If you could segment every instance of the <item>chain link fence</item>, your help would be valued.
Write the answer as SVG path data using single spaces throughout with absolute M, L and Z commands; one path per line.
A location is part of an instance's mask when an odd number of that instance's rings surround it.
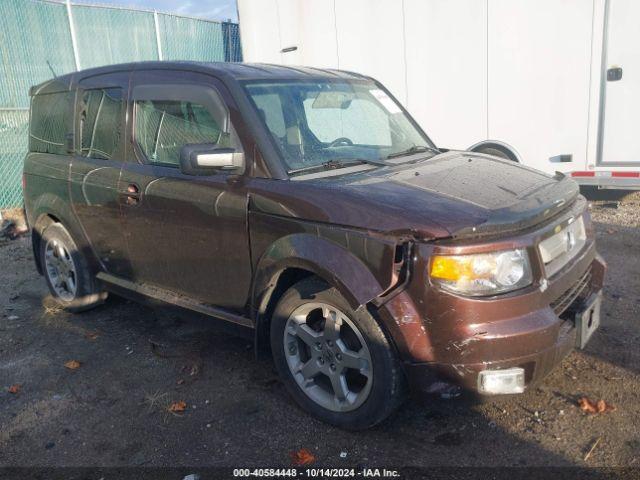
M 50 78 L 76 70 L 116 63 L 153 60 L 242 61 L 238 24 L 228 22 L 217 22 L 164 13 L 109 6 L 68 3 L 60 0 L 0 0 L 0 209 L 20 206 L 22 202 L 21 176 L 23 159 L 27 151 L 29 104 L 29 88 Z

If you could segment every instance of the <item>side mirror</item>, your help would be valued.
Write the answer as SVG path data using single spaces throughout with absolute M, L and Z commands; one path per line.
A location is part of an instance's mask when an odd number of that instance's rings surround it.
M 227 171 L 234 171 L 241 172 L 244 168 L 244 153 L 238 152 L 233 148 L 221 147 L 215 144 L 187 144 L 182 147 L 180 151 L 180 168 L 183 173 L 189 175 L 212 175 L 222 170 Z

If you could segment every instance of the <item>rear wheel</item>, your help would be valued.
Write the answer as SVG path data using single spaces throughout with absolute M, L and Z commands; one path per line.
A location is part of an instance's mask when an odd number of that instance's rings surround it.
M 354 312 L 346 301 L 337 291 L 316 279 L 306 279 L 295 285 L 285 293 L 276 307 L 271 325 L 271 343 L 276 367 L 287 388 L 299 405 L 313 415 L 326 422 L 348 429 L 361 429 L 370 427 L 383 420 L 403 401 L 405 389 L 405 381 L 395 353 L 381 328 L 368 312 Z
M 91 308 L 103 302 L 107 295 L 99 287 L 90 270 L 88 263 L 65 228 L 59 223 L 53 223 L 44 230 L 40 244 L 40 257 L 45 278 L 52 296 L 61 306 L 70 311 L 78 312 Z
M 473 151 L 478 153 L 495 156 L 496 157 L 518 162 L 517 156 L 508 148 L 502 145 L 489 143 L 475 148 Z

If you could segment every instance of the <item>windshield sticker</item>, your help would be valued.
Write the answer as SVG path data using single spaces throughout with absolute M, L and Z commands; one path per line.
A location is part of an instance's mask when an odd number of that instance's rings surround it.
M 382 90 L 378 89 L 372 89 L 368 91 L 382 104 L 382 106 L 391 114 L 396 114 L 401 112 L 401 110 L 397 104 Z

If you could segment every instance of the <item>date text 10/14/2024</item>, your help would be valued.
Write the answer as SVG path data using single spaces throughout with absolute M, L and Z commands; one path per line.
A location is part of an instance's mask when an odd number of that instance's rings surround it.
M 237 478 L 264 477 L 288 477 L 293 478 L 297 477 L 306 478 L 355 478 L 359 477 L 364 478 L 399 478 L 400 474 L 397 470 L 382 468 L 363 468 L 359 469 L 349 468 L 283 468 L 279 469 L 273 468 L 269 468 L 259 469 L 233 469 L 233 476 Z

